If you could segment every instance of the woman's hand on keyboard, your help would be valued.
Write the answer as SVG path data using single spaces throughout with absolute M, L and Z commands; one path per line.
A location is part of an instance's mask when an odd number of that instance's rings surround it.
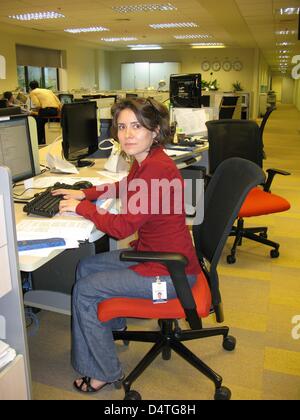
M 55 196 L 59 195 L 63 195 L 64 200 L 69 200 L 74 199 L 72 200 L 77 200 L 81 201 L 81 200 L 85 199 L 85 195 L 83 191 L 79 190 L 60 189 L 58 189 L 52 191 L 52 195 Z
M 59 209 L 60 213 L 69 212 L 76 212 L 76 209 L 78 205 L 80 202 L 80 200 L 69 199 L 67 200 L 61 200 L 59 204 Z

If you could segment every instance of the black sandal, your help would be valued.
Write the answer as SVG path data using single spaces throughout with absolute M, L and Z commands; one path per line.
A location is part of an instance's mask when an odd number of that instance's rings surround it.
M 79 386 L 76 381 L 76 379 L 73 383 L 74 388 L 78 391 L 84 393 L 95 393 L 99 391 L 105 387 L 105 386 L 113 384 L 116 389 L 120 389 L 122 386 L 122 382 L 124 378 L 124 376 L 118 380 L 113 382 L 109 382 L 105 383 L 98 388 L 94 388 L 91 384 L 91 377 L 89 377 L 85 376 L 85 377 L 80 378 L 81 382 Z M 84 385 L 86 385 L 86 389 L 84 391 L 83 388 Z

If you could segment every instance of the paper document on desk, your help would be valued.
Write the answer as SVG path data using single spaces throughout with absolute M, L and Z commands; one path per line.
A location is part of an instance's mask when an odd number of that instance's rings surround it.
M 121 181 L 124 178 L 128 175 L 128 172 L 123 172 L 115 173 L 108 171 L 102 170 L 104 171 L 98 171 L 98 174 L 103 177 L 104 177 L 104 182 L 107 183 L 112 183 Z M 102 182 L 103 184 L 103 179 Z
M 81 241 L 84 241 L 88 239 L 94 227 L 94 223 L 86 219 L 74 220 L 59 219 L 36 220 L 30 220 L 29 218 L 23 220 L 17 224 L 17 237 L 18 241 L 22 240 L 39 239 L 43 239 L 59 237 L 66 239 Z
M 52 153 L 47 153 L 46 157 L 46 161 L 49 167 L 52 172 L 77 174 L 79 173 L 78 169 L 74 165 L 67 161 L 62 159 L 57 156 L 50 154 Z
M 176 121 L 178 126 L 184 134 L 189 135 L 204 133 L 207 133 L 207 128 L 205 124 L 210 118 L 209 112 L 204 108 L 200 109 L 186 108 L 174 108 L 174 117 Z
M 4 367 L 9 363 L 15 359 L 16 355 L 16 351 L 12 348 L 6 343 L 0 340 L 0 369 Z

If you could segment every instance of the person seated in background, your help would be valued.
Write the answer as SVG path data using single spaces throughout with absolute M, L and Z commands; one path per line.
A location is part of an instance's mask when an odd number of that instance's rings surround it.
M 9 107 L 17 106 L 17 104 L 14 97 L 12 92 L 11 91 L 7 91 L 3 93 L 3 99 L 6 99 L 7 103 L 6 101 L 7 107 Z
M 52 118 L 58 116 L 62 107 L 61 103 L 58 98 L 51 90 L 47 89 L 39 88 L 39 85 L 37 81 L 31 81 L 29 85 L 30 89 L 29 97 L 34 108 L 30 113 L 36 118 L 38 135 L 38 144 L 45 144 L 45 125 L 47 121 L 47 117 Z

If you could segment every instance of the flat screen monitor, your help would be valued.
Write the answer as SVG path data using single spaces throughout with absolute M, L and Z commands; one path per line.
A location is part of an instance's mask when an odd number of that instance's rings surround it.
M 71 103 L 73 102 L 74 96 L 73 94 L 59 94 L 58 97 L 59 99 L 63 106 L 65 104 Z
M 63 150 L 65 158 L 70 161 L 76 161 L 77 167 L 87 166 L 91 165 L 92 161 L 84 161 L 82 159 L 94 153 L 98 148 L 97 119 L 97 105 L 95 101 L 77 102 L 63 105 L 62 112 L 62 122 Z
M 0 117 L 5 116 L 17 115 L 22 114 L 21 107 L 15 106 L 10 107 L 0 108 Z
M 10 117 L 0 117 L 0 166 L 6 166 L 11 170 L 13 182 L 23 181 L 24 180 L 35 176 L 35 170 L 32 146 L 27 116 L 14 116 Z
M 176 74 L 170 76 L 170 102 L 173 107 L 188 108 L 201 108 L 201 74 Z

